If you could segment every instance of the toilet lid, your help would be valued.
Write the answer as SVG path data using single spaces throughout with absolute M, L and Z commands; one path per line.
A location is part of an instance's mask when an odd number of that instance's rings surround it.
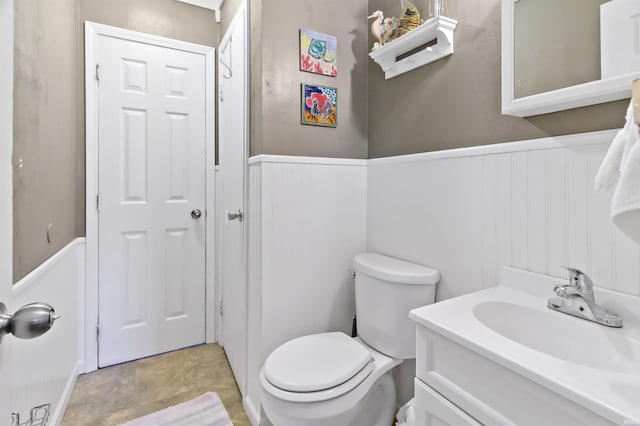
M 353 377 L 371 361 L 371 355 L 365 347 L 343 333 L 336 332 L 304 336 L 287 342 L 275 349 L 267 358 L 264 365 L 264 376 L 274 386 L 290 392 L 311 392 L 324 390 L 340 385 Z

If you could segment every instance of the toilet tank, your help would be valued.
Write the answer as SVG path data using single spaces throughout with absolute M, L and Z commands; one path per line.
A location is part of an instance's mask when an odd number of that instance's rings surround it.
M 355 278 L 355 293 L 358 334 L 362 340 L 375 349 L 393 358 L 406 359 L 415 358 L 416 346 L 415 324 L 408 317 L 409 311 L 415 308 L 433 303 L 435 299 L 435 286 L 440 277 L 439 271 L 431 268 L 375 253 L 364 253 L 356 256 L 354 260 Z

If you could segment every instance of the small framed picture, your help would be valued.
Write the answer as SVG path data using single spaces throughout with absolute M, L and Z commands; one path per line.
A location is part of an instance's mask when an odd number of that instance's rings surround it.
M 337 76 L 337 37 L 305 29 L 300 29 L 300 70 L 304 71 L 333 77 Z
M 330 127 L 337 127 L 337 88 L 329 87 L 306 83 L 302 83 L 301 98 L 301 124 Z

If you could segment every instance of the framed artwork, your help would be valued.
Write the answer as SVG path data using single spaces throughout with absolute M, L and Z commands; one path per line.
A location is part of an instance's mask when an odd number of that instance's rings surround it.
M 337 37 L 305 29 L 300 29 L 300 70 L 313 73 L 335 77 L 337 74 Z
M 301 99 L 302 103 L 301 108 L 301 120 L 302 124 L 330 127 L 337 127 L 337 89 L 335 88 L 311 84 L 302 83 L 302 88 Z

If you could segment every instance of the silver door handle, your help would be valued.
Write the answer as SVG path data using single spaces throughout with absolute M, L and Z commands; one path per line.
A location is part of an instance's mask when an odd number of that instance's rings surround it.
M 194 209 L 191 213 L 191 217 L 194 219 L 198 219 L 200 218 L 202 214 L 200 210 L 198 209 Z
M 233 211 L 227 211 L 227 214 L 228 220 L 234 220 L 238 219 L 241 223 L 243 220 L 244 214 L 242 209 L 239 209 L 237 212 Z
M 0 339 L 6 334 L 11 334 L 21 339 L 29 339 L 38 337 L 50 330 L 54 322 L 61 317 L 55 311 L 53 307 L 45 303 L 34 303 L 26 305 L 21 308 L 13 315 L 9 314 L 5 304 L 0 302 Z

